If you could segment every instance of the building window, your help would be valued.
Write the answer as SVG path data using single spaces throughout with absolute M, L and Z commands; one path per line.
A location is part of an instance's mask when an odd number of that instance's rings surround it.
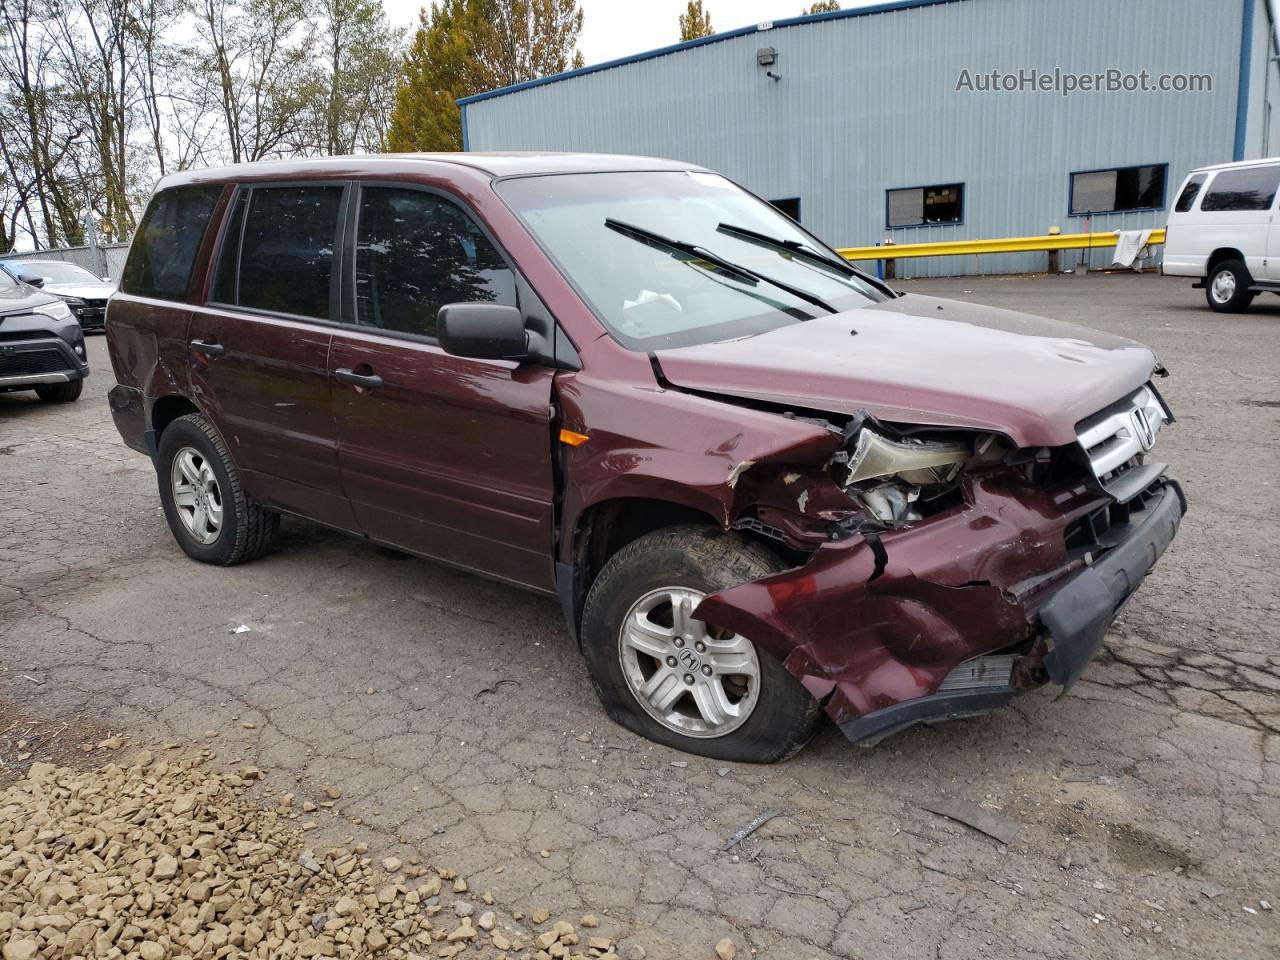
M 792 220 L 799 223 L 801 219 L 801 214 L 800 199 L 796 197 L 778 199 L 770 200 L 769 203 Z
M 1071 215 L 1077 215 L 1163 208 L 1167 164 L 1148 165 L 1079 172 L 1070 174 L 1070 192 L 1069 211 Z
M 962 221 L 964 184 L 950 184 L 894 189 L 887 191 L 887 226 L 891 228 L 939 224 L 957 224 Z
M 1201 212 L 1230 211 L 1265 211 L 1271 208 L 1280 180 L 1280 166 L 1268 165 L 1220 171 L 1215 175 L 1201 202 Z

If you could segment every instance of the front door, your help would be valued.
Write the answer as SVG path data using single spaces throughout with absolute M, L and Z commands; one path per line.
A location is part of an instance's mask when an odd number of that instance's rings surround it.
M 341 489 L 327 364 L 332 332 L 330 313 L 337 301 L 334 253 L 345 187 L 336 184 L 242 188 L 230 213 L 217 258 L 208 304 L 195 308 L 189 330 L 192 396 L 217 426 L 245 480 L 249 493 L 261 501 L 349 531 L 357 528 L 353 513 Z
M 343 484 L 361 527 L 371 538 L 533 588 L 553 590 L 552 369 L 532 365 L 461 358 L 447 355 L 435 342 L 436 313 L 445 303 L 483 301 L 518 305 L 514 272 L 478 225 L 457 203 L 434 192 L 416 188 L 364 186 L 356 202 L 354 265 L 354 323 L 335 331 L 328 362 Z

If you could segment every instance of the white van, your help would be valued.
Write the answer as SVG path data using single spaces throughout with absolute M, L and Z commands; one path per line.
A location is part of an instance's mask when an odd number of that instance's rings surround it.
M 1208 166 L 1194 171 L 1185 179 L 1169 217 L 1161 271 L 1166 275 L 1200 278 L 1193 286 L 1205 288 L 1208 305 L 1217 312 L 1245 311 L 1258 292 L 1280 292 L 1280 223 L 1276 219 L 1276 201 L 1280 178 L 1280 158 Z

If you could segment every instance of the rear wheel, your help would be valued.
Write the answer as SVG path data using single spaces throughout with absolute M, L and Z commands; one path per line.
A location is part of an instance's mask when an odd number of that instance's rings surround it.
M 820 705 L 781 664 L 746 638 L 694 618 L 691 614 L 705 596 L 779 571 L 786 566 L 779 558 L 741 535 L 701 526 L 681 526 L 652 533 L 629 544 L 609 560 L 591 588 L 583 614 L 584 651 L 595 688 L 610 717 L 629 729 L 656 742 L 717 759 L 750 762 L 774 762 L 791 756 L 812 737 L 820 717 Z
M 216 565 L 231 565 L 251 560 L 271 550 L 279 532 L 279 515 L 253 502 L 243 490 L 239 474 L 218 432 L 200 414 L 189 414 L 173 421 L 163 430 L 156 459 L 160 494 L 167 521 L 177 542 L 191 558 Z
M 54 384 L 43 384 L 35 387 L 35 391 L 42 401 L 50 403 L 60 403 L 73 402 L 80 397 L 83 387 L 83 379 Z
M 1206 297 L 1209 307 L 1218 312 L 1240 312 L 1246 310 L 1255 296 L 1249 289 L 1253 280 L 1242 260 L 1226 260 L 1217 264 L 1211 269 L 1205 285 Z

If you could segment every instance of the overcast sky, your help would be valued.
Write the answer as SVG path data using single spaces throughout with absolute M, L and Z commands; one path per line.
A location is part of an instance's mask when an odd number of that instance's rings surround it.
M 584 16 L 584 27 L 579 44 L 587 64 L 598 63 L 668 45 L 679 40 L 678 16 L 686 9 L 686 0 L 579 0 Z M 777 20 L 800 15 L 812 0 L 703 0 L 703 7 L 710 13 L 714 30 L 721 32 L 770 20 Z M 388 15 L 395 24 L 405 25 L 415 24 L 423 0 L 384 0 Z M 872 0 L 845 0 L 840 5 L 845 8 L 862 6 Z

